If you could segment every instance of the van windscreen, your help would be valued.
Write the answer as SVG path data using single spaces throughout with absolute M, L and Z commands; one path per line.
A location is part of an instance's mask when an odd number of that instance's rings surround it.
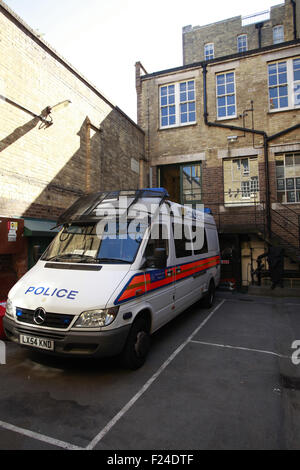
M 129 220 L 122 224 L 118 221 L 105 219 L 97 223 L 85 224 L 78 224 L 66 225 L 55 238 L 41 259 L 44 261 L 55 261 L 77 263 L 132 263 L 134 260 L 148 225 Z

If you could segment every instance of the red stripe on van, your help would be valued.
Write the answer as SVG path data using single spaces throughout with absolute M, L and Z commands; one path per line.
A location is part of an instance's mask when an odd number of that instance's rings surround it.
M 220 264 L 220 256 L 215 256 L 213 257 L 207 258 L 165 269 L 164 275 L 164 279 L 153 280 L 150 272 L 143 274 L 137 274 L 130 280 L 128 285 L 125 287 L 120 296 L 115 302 L 115 304 L 130 300 L 144 294 L 171 284 L 175 281 L 179 281 L 195 274 L 199 272 L 218 265 Z M 179 268 L 181 272 L 176 272 Z

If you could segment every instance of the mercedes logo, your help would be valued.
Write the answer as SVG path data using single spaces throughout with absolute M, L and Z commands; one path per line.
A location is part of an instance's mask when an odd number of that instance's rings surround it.
M 46 317 L 46 310 L 45 312 L 44 308 L 37 308 L 34 313 L 33 319 L 36 324 L 38 325 L 42 325 L 45 321 Z

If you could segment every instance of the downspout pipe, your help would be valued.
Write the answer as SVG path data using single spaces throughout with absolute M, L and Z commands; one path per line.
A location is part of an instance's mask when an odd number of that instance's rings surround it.
M 296 12 L 296 2 L 295 0 L 291 0 L 291 2 L 293 9 L 293 31 L 294 39 L 297 39 L 297 29 Z
M 255 26 L 258 31 L 258 48 L 260 49 L 262 46 L 262 28 L 264 24 L 264 22 L 259 22 L 261 23 L 257 23 Z
M 266 186 L 265 194 L 266 202 L 267 234 L 270 239 L 271 233 L 271 213 L 270 190 L 269 161 L 268 155 L 269 151 L 269 142 L 288 133 L 300 128 L 300 123 L 285 129 L 275 134 L 268 136 L 265 132 L 261 130 L 251 129 L 239 126 L 232 126 L 232 125 L 215 122 L 208 121 L 207 100 L 207 65 L 204 61 L 202 64 L 203 76 L 203 93 L 204 115 L 204 121 L 207 126 L 223 128 L 231 130 L 236 130 L 262 136 L 263 138 L 265 172 Z
M 254 135 L 259 135 L 263 137 L 264 145 L 264 160 L 265 168 L 266 188 L 265 192 L 266 204 L 267 234 L 270 239 L 271 233 L 271 219 L 270 196 L 270 190 L 269 169 L 268 146 L 268 138 L 267 134 L 263 131 L 239 126 L 235 126 L 227 124 L 216 122 L 212 122 L 208 121 L 207 102 L 207 66 L 205 62 L 202 63 L 203 75 L 203 93 L 204 115 L 204 121 L 207 126 L 211 127 L 215 127 L 227 129 L 237 131 L 246 132 L 250 133 Z

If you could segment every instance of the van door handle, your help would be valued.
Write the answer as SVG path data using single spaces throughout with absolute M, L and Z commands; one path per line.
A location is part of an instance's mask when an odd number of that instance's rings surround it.
M 135 291 L 135 295 L 138 296 L 143 295 L 144 291 L 143 293 L 143 289 L 139 289 Z
M 166 273 L 168 277 L 171 277 L 173 273 L 173 270 L 171 269 L 167 269 L 167 272 Z
M 181 269 L 182 268 L 178 267 L 177 266 L 176 271 L 177 274 L 181 273 Z

